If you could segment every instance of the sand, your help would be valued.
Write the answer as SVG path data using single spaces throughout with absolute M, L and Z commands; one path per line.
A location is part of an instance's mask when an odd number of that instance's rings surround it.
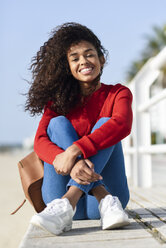
M 17 163 L 26 153 L 21 151 L 13 153 L 0 154 L 0 167 L 1 171 L 0 176 L 0 216 L 0 248 L 17 248 L 27 229 L 30 219 L 34 213 L 33 208 L 28 201 L 24 205 L 14 216 L 9 214 L 18 207 L 25 198 L 22 188 L 18 170 Z

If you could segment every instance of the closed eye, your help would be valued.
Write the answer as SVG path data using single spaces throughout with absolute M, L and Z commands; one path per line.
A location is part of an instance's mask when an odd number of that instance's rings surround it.
M 94 57 L 94 54 L 87 54 L 86 57 Z
M 78 61 L 78 58 L 73 58 L 72 60 L 73 62 Z

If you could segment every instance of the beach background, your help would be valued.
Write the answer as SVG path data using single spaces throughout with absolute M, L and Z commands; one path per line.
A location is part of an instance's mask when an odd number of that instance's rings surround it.
M 22 203 L 25 198 L 22 188 L 17 165 L 18 161 L 23 158 L 28 151 L 16 150 L 18 151 L 13 151 L 5 153 L 0 153 L 0 163 L 1 167 L 0 180 L 0 222 L 1 222 L 0 227 L 0 248 L 17 248 L 26 231 L 31 217 L 34 213 L 33 209 L 28 200 L 19 211 L 13 215 L 10 214 Z
M 131 0 L 118 0 L 114 1 L 110 0 L 96 0 L 79 2 L 75 0 L 63 0 L 59 1 L 55 0 L 30 0 L 26 1 L 22 0 L 6 0 L 0 2 L 0 26 L 1 34 L 0 45 L 1 49 L 0 70 L 0 114 L 1 118 L 0 123 L 0 219 L 0 248 L 17 248 L 27 229 L 31 216 L 35 213 L 28 200 L 24 205 L 15 215 L 10 215 L 23 201 L 25 198 L 22 188 L 17 165 L 18 161 L 30 152 L 27 147 L 32 147 L 34 135 L 36 131 L 40 117 L 32 118 L 28 113 L 24 111 L 25 97 L 24 93 L 27 93 L 29 86 L 26 80 L 31 81 L 31 74 L 28 69 L 32 58 L 49 37 L 51 31 L 57 26 L 67 22 L 78 22 L 87 26 L 95 32 L 104 46 L 109 52 L 108 62 L 104 69 L 101 82 L 108 84 L 124 83 L 127 82 L 126 75 L 133 61 L 139 59 L 143 49 L 146 47 L 148 37 L 153 37 L 153 30 L 154 26 L 162 28 L 166 21 L 165 8 L 166 10 L 166 0 L 160 0 L 156 1 L 146 0 L 135 1 Z M 166 186 L 165 178 L 166 172 L 166 160 L 165 156 L 157 156 L 153 158 L 153 187 Z

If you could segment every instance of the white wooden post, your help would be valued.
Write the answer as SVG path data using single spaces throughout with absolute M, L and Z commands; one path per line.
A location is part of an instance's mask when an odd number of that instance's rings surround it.
M 151 145 L 151 136 L 150 113 L 150 107 L 156 104 L 163 99 L 166 99 L 166 91 L 164 91 L 151 98 L 149 97 L 150 91 L 150 87 L 160 75 L 161 71 L 166 69 L 166 46 L 159 54 L 149 60 L 137 74 L 134 78 L 130 83 L 130 89 L 132 90 L 134 98 L 133 105 L 133 109 L 134 117 L 132 137 L 133 137 L 133 154 L 131 151 L 130 143 L 126 143 L 126 150 L 125 154 L 126 158 L 126 162 L 129 166 L 133 157 L 132 165 L 133 164 L 132 170 L 128 171 L 129 175 L 133 174 L 133 179 L 132 181 L 135 186 L 142 187 L 152 187 L 152 168 L 151 153 L 166 153 L 166 145 Z
M 134 163 L 133 174 L 134 178 L 133 182 L 135 186 L 142 187 L 151 187 L 152 185 L 152 172 L 151 155 L 147 153 L 140 153 L 140 152 L 139 148 L 143 146 L 148 147 L 151 145 L 151 135 L 150 120 L 150 116 L 149 112 L 142 112 L 138 110 L 138 107 L 142 104 L 149 99 L 149 87 L 150 86 L 145 83 L 145 77 L 140 81 L 141 77 L 140 75 L 138 82 L 137 80 L 135 81 L 134 94 L 135 99 L 134 102 L 135 119 L 134 128 L 134 148 L 135 146 Z
M 139 148 L 140 147 L 145 146 L 149 147 L 151 144 L 150 120 L 150 116 L 149 112 L 137 112 L 137 126 L 139 130 L 137 135 L 138 135 L 137 139 L 138 145 L 137 144 L 138 149 L 137 164 L 137 173 L 138 173 L 137 177 L 138 177 L 137 181 L 138 187 L 151 187 L 152 185 L 152 169 L 151 154 L 147 153 L 140 153 Z

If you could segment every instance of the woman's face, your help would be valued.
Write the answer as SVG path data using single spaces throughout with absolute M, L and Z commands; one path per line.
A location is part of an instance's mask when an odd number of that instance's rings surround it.
M 70 69 L 72 74 L 74 78 L 81 82 L 92 82 L 99 74 L 101 70 L 101 66 L 104 64 L 98 56 L 98 54 L 94 46 L 90 43 L 86 41 L 81 41 L 80 43 L 71 46 L 67 53 L 67 57 Z M 102 60 L 104 60 L 104 57 L 102 57 Z

